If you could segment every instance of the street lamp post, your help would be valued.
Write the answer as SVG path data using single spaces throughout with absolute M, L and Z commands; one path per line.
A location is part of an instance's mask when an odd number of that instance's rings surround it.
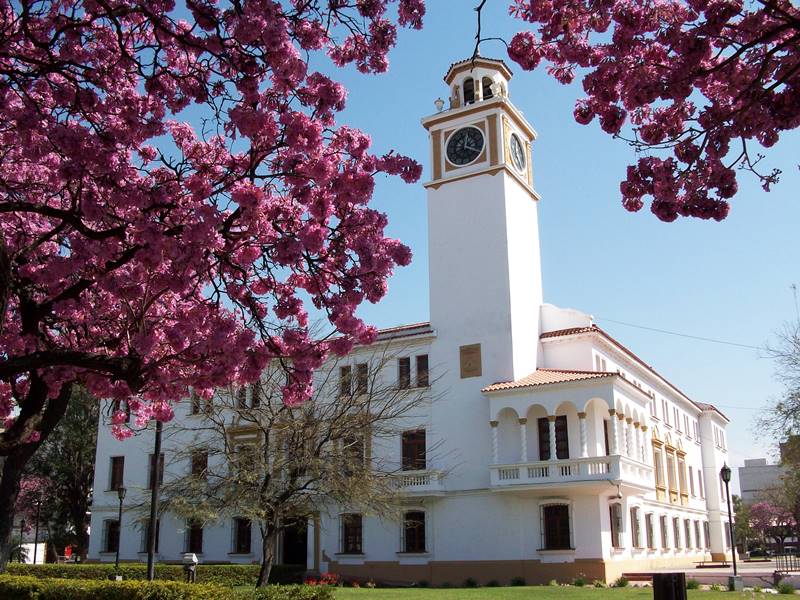
M 732 514 L 729 484 L 731 480 L 731 469 L 725 463 L 720 471 L 720 475 L 725 485 L 727 505 L 728 515 L 729 519 L 728 523 L 731 543 L 731 547 L 733 571 L 733 578 L 732 585 L 734 585 L 738 574 L 737 569 L 735 532 Z
M 118 491 L 119 504 L 118 521 L 118 527 L 117 544 L 115 562 L 115 572 L 119 571 L 118 570 L 119 564 L 119 559 L 121 542 L 121 538 L 122 526 L 121 528 L 122 519 L 123 501 L 125 497 L 126 493 L 126 487 L 119 487 L 117 491 Z
M 36 519 L 35 528 L 34 545 L 33 562 L 34 566 L 37 562 L 38 544 L 38 537 L 40 514 L 41 502 L 41 498 L 36 499 Z
M 23 550 L 24 534 L 24 530 L 26 526 L 26 521 L 23 517 L 20 522 L 20 535 L 19 552 L 18 559 L 21 564 L 23 561 Z

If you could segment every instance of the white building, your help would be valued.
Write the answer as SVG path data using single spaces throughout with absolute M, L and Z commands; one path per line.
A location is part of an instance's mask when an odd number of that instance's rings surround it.
M 576 578 L 611 580 L 624 573 L 722 558 L 728 550 L 720 469 L 727 459 L 726 417 L 709 404 L 695 402 L 595 324 L 588 314 L 543 303 L 537 217 L 538 196 L 533 187 L 531 148 L 537 134 L 509 98 L 510 71 L 502 61 L 480 58 L 452 64 L 445 78 L 450 94 L 450 108 L 423 119 L 431 145 L 428 191 L 430 278 L 430 322 L 385 330 L 379 339 L 401 355 L 389 374 L 403 387 L 433 385 L 437 399 L 385 453 L 406 468 L 407 501 L 394 522 L 352 513 L 346 506 L 323 512 L 309 525 L 305 549 L 308 569 L 381 580 L 460 584 L 467 578 L 505 583 L 518 576 L 530 583 Z M 107 532 L 91 539 L 90 559 L 113 560 L 108 532 L 114 541 L 117 500 L 110 477 L 124 459 L 124 485 L 146 489 L 151 436 L 118 443 L 101 427 L 98 442 L 92 530 Z M 166 517 L 160 527 L 160 560 L 175 560 L 202 536 L 202 560 L 251 562 L 259 555 L 254 535 L 252 553 L 237 553 L 238 526 L 228 521 L 199 534 Z M 123 516 L 121 559 L 142 559 L 143 533 L 132 530 Z M 371 349 L 359 348 L 350 356 L 353 367 L 363 362 Z M 175 419 L 187 419 L 187 407 L 178 406 Z M 303 544 L 283 544 L 296 550 Z

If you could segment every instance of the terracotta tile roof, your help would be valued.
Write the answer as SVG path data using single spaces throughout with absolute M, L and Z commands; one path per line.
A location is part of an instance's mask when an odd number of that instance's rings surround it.
M 730 420 L 718 409 L 710 404 L 696 402 L 690 398 L 673 384 L 660 374 L 650 365 L 643 360 L 625 346 L 596 325 L 570 328 L 545 332 L 540 335 L 540 339 L 544 339 L 589 333 L 595 333 L 599 335 L 644 367 L 665 383 L 669 387 L 689 402 L 697 407 L 701 410 L 714 410 L 724 418 Z
M 486 57 L 478 54 L 477 56 L 468 58 L 452 63 L 448 69 L 443 79 L 449 83 L 448 78 L 454 69 L 470 63 L 474 60 L 475 62 L 482 61 L 486 61 L 500 64 L 505 71 L 507 71 L 509 77 L 512 77 L 512 72 L 504 60 L 496 58 Z
M 515 381 L 494 383 L 482 389 L 482 392 L 491 392 L 530 387 L 593 379 L 597 379 L 617 376 L 617 373 L 607 372 L 585 371 L 553 369 L 538 369 L 527 376 Z

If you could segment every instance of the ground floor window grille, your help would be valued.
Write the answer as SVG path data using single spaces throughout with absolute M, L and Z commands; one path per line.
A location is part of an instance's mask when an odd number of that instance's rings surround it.
M 407 553 L 424 553 L 426 550 L 426 535 L 425 518 L 426 516 L 424 511 L 409 511 L 404 514 L 403 525 L 403 551 Z
M 542 530 L 542 548 L 548 550 L 571 549 L 570 517 L 568 504 L 551 504 L 543 506 L 541 510 Z
M 661 548 L 665 550 L 669 548 L 668 526 L 667 521 L 667 515 L 660 515 L 660 526 L 661 544 Z
M 612 546 L 615 548 L 620 548 L 623 546 L 622 539 L 622 509 L 621 504 L 615 503 L 609 506 L 611 530 Z
M 342 514 L 340 523 L 341 529 L 341 552 L 345 554 L 361 554 L 363 551 L 363 520 L 361 514 L 354 513 Z
M 120 525 L 118 520 L 106 520 L 104 524 L 104 534 L 105 538 L 104 549 L 105 552 L 117 552 L 119 547 L 120 535 Z
M 710 534 L 709 523 L 707 522 L 703 522 L 704 537 L 705 547 L 706 549 L 710 549 Z
M 633 507 L 630 509 L 631 531 L 631 539 L 633 548 L 641 548 L 641 536 L 639 518 L 639 507 Z
M 681 549 L 681 542 L 680 519 L 677 517 L 673 517 L 673 525 L 674 547 L 676 549 Z
M 695 548 L 699 549 L 702 548 L 702 544 L 699 521 L 694 521 Z
M 652 513 L 646 515 L 645 521 L 646 529 L 646 533 L 647 549 L 655 549 L 654 530 L 654 517 Z
M 234 545 L 233 543 L 234 553 L 241 554 L 248 554 L 251 552 L 252 526 L 251 520 L 243 518 L 237 518 L 233 520 Z
M 684 522 L 684 529 L 686 545 L 686 548 L 689 549 L 693 547 L 692 542 L 691 531 L 690 520 L 686 519 Z
M 203 542 L 203 527 L 201 523 L 197 521 L 189 521 L 187 525 L 187 552 L 198 554 L 202 554 Z

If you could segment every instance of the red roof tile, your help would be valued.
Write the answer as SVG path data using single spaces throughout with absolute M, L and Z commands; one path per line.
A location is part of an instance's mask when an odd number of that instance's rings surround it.
M 515 381 L 494 383 L 482 389 L 482 392 L 491 392 L 521 388 L 570 382 L 575 381 L 604 378 L 617 376 L 617 373 L 607 372 L 585 371 L 551 369 L 538 369 L 527 376 Z

